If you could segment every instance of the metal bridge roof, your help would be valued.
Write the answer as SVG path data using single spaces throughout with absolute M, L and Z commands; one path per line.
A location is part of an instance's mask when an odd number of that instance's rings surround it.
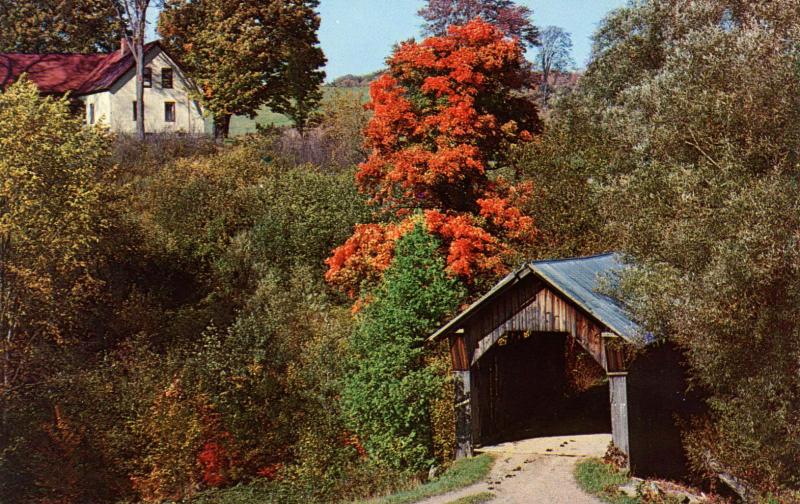
M 432 335 L 429 339 L 436 339 L 460 327 L 465 320 L 483 305 L 529 274 L 534 274 L 556 291 L 628 342 L 647 341 L 652 338 L 648 334 L 642 341 L 640 327 L 630 319 L 622 303 L 599 291 L 603 277 L 613 282 L 615 273 L 625 268 L 620 256 L 614 252 L 592 256 L 553 260 L 532 261 L 522 266 L 502 279 L 492 289 Z
M 625 267 L 617 253 L 608 253 L 594 256 L 567 259 L 534 261 L 528 264 L 531 270 L 570 300 L 624 339 L 633 342 L 638 338 L 640 331 L 638 324 L 630 319 L 623 305 L 617 300 L 599 291 L 603 280 L 613 282 L 615 274 Z

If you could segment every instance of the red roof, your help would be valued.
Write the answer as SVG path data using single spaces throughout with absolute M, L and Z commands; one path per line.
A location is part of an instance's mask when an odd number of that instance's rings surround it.
M 134 60 L 129 50 L 123 55 L 119 50 L 112 53 L 78 54 L 36 54 L 0 53 L 0 89 L 5 88 L 16 80 L 21 74 L 26 73 L 29 79 L 37 85 L 42 93 L 61 94 L 70 91 L 77 95 L 89 94 L 108 89 L 134 65 Z M 159 43 L 155 41 L 145 45 L 145 54 Z

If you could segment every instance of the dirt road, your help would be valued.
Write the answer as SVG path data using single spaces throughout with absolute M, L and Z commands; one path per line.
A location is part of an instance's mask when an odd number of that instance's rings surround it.
M 479 451 L 495 454 L 497 460 L 487 480 L 463 489 L 421 501 L 426 504 L 446 504 L 461 497 L 487 491 L 496 495 L 491 504 L 509 503 L 523 504 L 600 504 L 600 501 L 582 492 L 575 483 L 573 472 L 576 462 L 585 457 L 599 457 L 604 454 L 611 438 L 610 434 L 563 436 L 530 439 L 483 448 Z

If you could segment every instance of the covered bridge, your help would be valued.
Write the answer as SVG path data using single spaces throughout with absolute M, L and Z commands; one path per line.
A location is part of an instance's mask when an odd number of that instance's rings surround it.
M 678 477 L 685 471 L 685 460 L 681 447 L 677 418 L 687 413 L 686 384 L 678 353 L 668 345 L 657 345 L 629 318 L 623 305 L 600 291 L 604 282 L 613 282 L 623 265 L 618 254 L 610 253 L 587 257 L 529 262 L 506 276 L 487 293 L 432 335 L 431 340 L 448 338 L 456 387 L 456 420 L 457 456 L 471 455 L 474 447 L 519 438 L 520 427 L 527 437 L 551 434 L 580 434 L 581 422 L 569 422 L 575 417 L 601 416 L 600 422 L 583 428 L 611 430 L 613 443 L 627 455 L 634 473 Z M 589 396 L 578 399 L 578 408 L 559 408 L 565 393 L 565 377 L 571 372 L 566 367 L 565 351 L 577 344 L 597 372 L 602 395 L 600 406 Z M 555 423 L 561 431 L 548 431 Z

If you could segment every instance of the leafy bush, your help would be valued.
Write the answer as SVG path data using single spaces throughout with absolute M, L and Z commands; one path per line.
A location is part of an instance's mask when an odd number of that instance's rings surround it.
M 203 491 L 261 479 L 280 503 L 295 500 L 323 502 L 387 487 L 391 472 L 365 460 L 343 424 L 339 401 L 345 340 L 353 330 L 350 310 L 323 283 L 324 259 L 334 245 L 346 239 L 354 224 L 371 218 L 349 172 L 325 172 L 311 165 L 295 166 L 273 153 L 269 142 L 256 136 L 203 154 L 189 148 L 177 158 L 131 160 L 132 173 L 102 182 L 103 224 L 94 240 L 92 271 L 100 279 L 96 303 L 68 315 L 77 322 L 64 339 L 85 330 L 83 344 L 69 348 L 43 347 L 28 360 L 38 377 L 48 376 L 42 387 L 25 388 L 10 416 L 15 432 L 5 431 L 1 485 L 5 502 L 30 502 L 42 497 L 70 502 L 102 502 L 123 499 L 154 501 L 188 498 Z M 74 128 L 86 136 L 98 134 L 76 123 Z
M 453 403 L 455 395 L 455 387 L 452 377 L 452 364 L 448 341 L 439 341 L 426 358 L 426 366 L 440 378 L 442 385 L 438 390 L 437 394 L 432 397 L 431 404 L 432 454 L 437 461 L 445 463 L 451 461 L 455 454 L 456 446 L 456 436 L 455 427 L 456 421 Z
M 148 499 L 187 497 L 201 489 L 260 477 L 284 480 L 277 490 L 319 501 L 339 492 L 352 491 L 342 481 L 358 472 L 361 462 L 357 449 L 347 443 L 336 400 L 342 359 L 333 358 L 320 367 L 320 352 L 336 352 L 350 329 L 350 315 L 330 298 L 320 280 L 328 250 L 346 236 L 354 222 L 368 217 L 349 174 L 324 173 L 311 166 L 291 166 L 272 156 L 266 144 L 254 137 L 208 157 L 181 159 L 135 184 L 143 190 L 135 198 L 141 209 L 141 223 L 154 254 L 173 258 L 202 290 L 167 310 L 169 338 L 157 337 L 174 366 L 160 367 L 162 375 L 143 382 L 144 389 L 127 391 L 130 396 L 149 396 L 152 406 L 137 406 L 132 414 L 141 436 L 151 440 L 133 456 L 138 493 Z M 182 392 L 163 399 L 178 378 Z M 177 418 L 187 427 L 172 429 Z M 314 454 L 312 448 L 328 447 Z
M 144 141 L 135 136 L 124 134 L 117 134 L 113 145 L 112 160 L 117 167 L 120 181 L 129 181 L 139 177 L 153 175 L 166 166 L 180 159 L 198 156 L 207 156 L 216 152 L 219 147 L 208 135 L 192 135 L 169 133 L 149 133 Z

